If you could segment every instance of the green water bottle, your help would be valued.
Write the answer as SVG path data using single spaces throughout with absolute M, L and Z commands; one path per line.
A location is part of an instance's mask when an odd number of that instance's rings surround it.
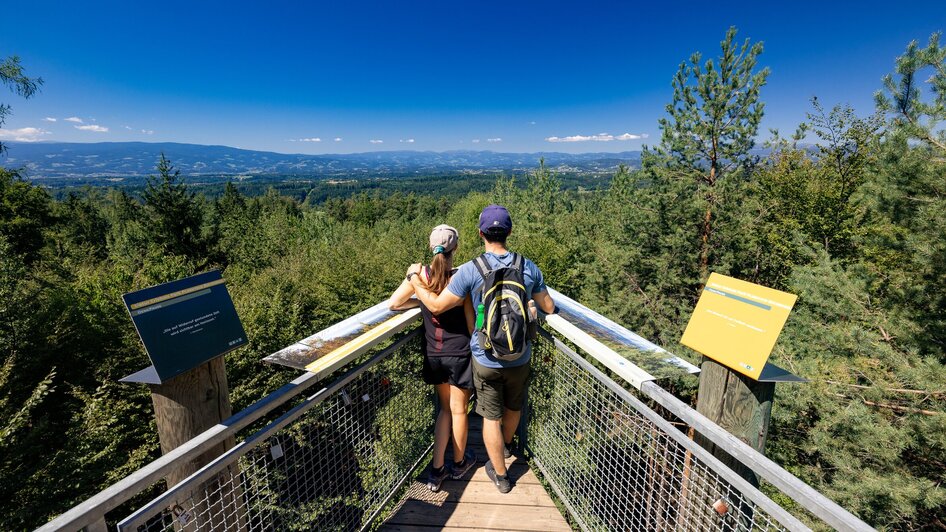
M 483 326 L 484 322 L 484 315 L 485 307 L 481 302 L 477 307 L 476 319 L 475 324 L 475 330 L 481 330 Z

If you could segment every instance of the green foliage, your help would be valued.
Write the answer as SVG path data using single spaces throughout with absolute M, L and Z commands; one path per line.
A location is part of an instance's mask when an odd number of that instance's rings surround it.
M 0 83 L 16 94 L 27 99 L 33 96 L 43 84 L 42 78 L 31 78 L 27 76 L 18 56 L 14 55 L 0 61 Z M 8 104 L 0 103 L 0 128 L 5 122 L 6 118 L 11 112 L 11 106 Z M 7 146 L 0 142 L 0 156 L 6 151 Z
M 17 172 L 0 167 L 0 233 L 8 242 L 11 252 L 21 255 L 29 262 L 35 259 L 45 244 L 44 230 L 53 221 L 49 197 L 43 189 L 31 185 L 20 177 Z
M 157 166 L 158 176 L 151 177 L 143 194 L 145 209 L 143 223 L 146 235 L 161 252 L 187 257 L 200 258 L 206 254 L 201 234 L 203 212 L 194 194 L 188 191 L 179 170 L 174 169 L 169 160 L 162 154 Z
M 874 94 L 879 111 L 893 114 L 892 125 L 910 137 L 921 140 L 938 151 L 941 157 L 946 153 L 946 131 L 936 129 L 938 123 L 946 118 L 946 49 L 939 45 L 941 33 L 934 33 L 930 38 L 926 48 L 919 48 L 917 41 L 911 41 L 903 55 L 897 58 L 895 72 L 883 78 L 884 89 Z M 927 70 L 931 75 L 923 83 L 928 84 L 932 99 L 924 98 L 925 92 L 919 78 Z

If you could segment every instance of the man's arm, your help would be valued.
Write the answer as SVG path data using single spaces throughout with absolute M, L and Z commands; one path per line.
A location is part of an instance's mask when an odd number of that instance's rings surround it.
M 418 275 L 412 275 L 410 282 L 416 296 L 424 305 L 429 310 L 434 314 L 438 314 L 455 307 L 463 303 L 464 298 L 453 294 L 450 290 L 445 288 L 440 294 L 435 294 L 426 288 Z
M 532 297 L 538 308 L 547 314 L 550 314 L 554 312 L 555 306 L 554 302 L 547 290 L 543 290 L 540 292 L 534 293 Z

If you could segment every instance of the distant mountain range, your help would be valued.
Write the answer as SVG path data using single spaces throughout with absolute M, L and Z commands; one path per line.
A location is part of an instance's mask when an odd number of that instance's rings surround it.
M 613 172 L 621 163 L 634 167 L 639 166 L 640 152 L 566 154 L 559 152 L 519 153 L 503 153 L 488 151 L 384 151 L 348 154 L 315 155 L 287 154 L 240 149 L 231 147 L 175 143 L 112 142 L 104 143 L 10 142 L 7 154 L 0 158 L 0 165 L 12 168 L 24 168 L 29 179 L 80 177 L 127 177 L 153 174 L 160 154 L 164 153 L 184 175 L 254 175 L 271 174 L 321 176 L 403 176 L 428 174 L 438 172 L 511 172 L 533 169 L 543 157 L 547 165 L 561 171 L 584 173 Z

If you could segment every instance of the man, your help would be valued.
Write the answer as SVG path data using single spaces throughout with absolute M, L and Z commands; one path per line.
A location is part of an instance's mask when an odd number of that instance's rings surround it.
M 486 465 L 486 472 L 501 493 L 508 493 L 512 487 L 508 477 L 504 459 L 509 452 L 520 418 L 520 414 L 526 398 L 525 393 L 531 355 L 531 345 L 527 346 L 522 356 L 512 361 L 500 360 L 480 346 L 477 333 L 471 337 L 471 349 L 473 357 L 473 379 L 477 397 L 477 412 L 484 418 L 483 437 L 489 460 Z M 465 296 L 471 295 L 474 308 L 478 308 L 482 301 L 483 276 L 473 261 L 463 264 L 453 276 L 447 288 L 438 295 L 427 290 L 416 276 L 410 276 L 417 297 L 435 315 L 464 303 Z M 505 246 L 512 229 L 512 222 L 507 209 L 498 205 L 490 205 L 483 210 L 479 219 L 480 236 L 484 242 L 486 264 L 492 269 L 513 266 L 514 255 Z M 531 260 L 523 259 L 523 273 L 525 289 L 539 309 L 547 313 L 554 312 L 554 303 L 548 292 L 541 271 Z M 419 265 L 413 265 L 408 273 L 419 271 Z

